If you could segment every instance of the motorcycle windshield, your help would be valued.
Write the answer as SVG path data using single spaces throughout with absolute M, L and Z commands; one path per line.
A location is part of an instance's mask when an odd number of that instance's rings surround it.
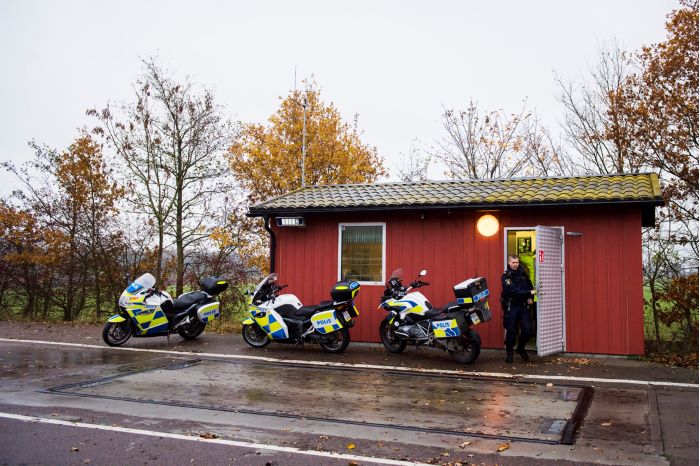
M 130 301 L 133 296 L 140 292 L 154 287 L 156 282 L 155 277 L 149 273 L 146 273 L 139 277 L 126 288 L 121 295 L 119 301 L 119 305 L 122 307 L 126 307 Z
M 278 277 L 277 273 L 272 273 L 267 276 L 260 282 L 255 289 L 252 296 L 253 301 L 260 299 L 258 295 L 263 288 L 267 285 L 271 284 L 277 281 L 277 277 Z
M 391 275 L 387 281 L 385 285 L 387 288 L 391 288 L 390 282 L 395 279 L 399 281 L 399 283 L 402 279 L 404 272 L 402 268 L 401 268 L 394 270 Z
M 133 294 L 143 289 L 148 289 L 154 287 L 156 281 L 154 276 L 149 273 L 146 273 L 134 280 L 125 291 L 127 293 Z

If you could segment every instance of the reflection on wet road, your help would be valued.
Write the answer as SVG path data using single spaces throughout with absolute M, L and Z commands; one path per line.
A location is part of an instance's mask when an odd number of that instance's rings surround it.
M 187 364 L 179 364 L 141 371 L 115 373 L 115 376 L 54 388 L 55 392 L 85 396 L 114 398 L 136 401 L 344 422 L 449 433 L 461 433 L 544 442 L 559 443 L 564 429 L 577 407 L 582 388 L 556 385 L 544 385 L 360 369 L 304 367 L 279 364 L 203 360 Z

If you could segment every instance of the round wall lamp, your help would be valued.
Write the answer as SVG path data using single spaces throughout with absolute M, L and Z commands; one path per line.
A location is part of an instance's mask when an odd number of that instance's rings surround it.
M 476 226 L 478 232 L 482 235 L 486 237 L 490 237 L 494 235 L 498 232 L 499 228 L 499 223 L 498 219 L 494 216 L 490 214 L 483 214 L 478 220 Z

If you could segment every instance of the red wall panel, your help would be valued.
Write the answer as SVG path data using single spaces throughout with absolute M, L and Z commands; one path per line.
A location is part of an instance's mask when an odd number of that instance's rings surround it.
M 500 277 L 504 268 L 504 227 L 564 226 L 565 231 L 580 232 L 583 236 L 565 236 L 565 316 L 566 348 L 568 352 L 615 354 L 643 354 L 643 317 L 640 207 L 623 207 L 517 208 L 490 212 L 499 218 L 501 225 L 499 233 L 487 239 L 476 232 L 475 221 L 482 214 L 472 210 L 440 211 L 401 211 L 386 213 L 307 215 L 305 228 L 275 228 L 277 239 L 276 270 L 280 275 L 280 281 L 290 286 L 285 291 L 295 294 L 307 305 L 330 299 L 329 291 L 338 278 L 338 224 L 356 222 L 386 222 L 385 280 L 395 268 L 403 268 L 406 282 L 412 280 L 423 267 L 429 271 L 425 280 L 432 284 L 421 290 L 435 307 L 454 300 L 452 286 L 470 277 L 485 276 L 489 284 L 493 320 L 475 328 L 481 335 L 484 347 L 501 348 L 503 343 L 499 297 L 501 292 Z M 357 299 L 360 316 L 351 332 L 354 341 L 379 342 L 378 329 L 385 312 L 377 309 L 383 286 L 363 285 Z

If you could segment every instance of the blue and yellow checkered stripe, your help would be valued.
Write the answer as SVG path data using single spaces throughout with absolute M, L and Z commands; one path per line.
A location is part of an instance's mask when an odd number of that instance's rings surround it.
M 137 323 L 141 335 L 145 335 L 167 331 L 168 325 L 168 320 L 163 311 L 159 308 L 151 306 L 129 306 L 126 310 L 134 321 Z
M 288 338 L 288 331 L 286 325 L 279 319 L 271 312 L 255 306 L 249 306 L 249 312 L 258 324 L 268 335 L 272 339 L 284 339 Z
M 197 312 L 199 320 L 203 322 L 209 322 L 221 316 L 219 310 L 220 302 L 213 302 L 215 303 L 210 303 L 199 308 L 198 308 Z
M 448 321 L 435 321 L 431 322 L 433 330 L 435 337 L 440 338 L 455 337 L 461 335 L 456 319 L 452 319 Z
M 329 310 L 331 311 L 326 311 L 315 314 L 311 317 L 311 321 L 318 332 L 322 334 L 328 334 L 333 332 L 342 328 L 342 326 L 335 316 L 335 310 Z
M 487 289 L 483 291 L 472 297 L 464 298 L 460 298 L 457 300 L 459 304 L 464 304 L 475 303 L 479 301 L 488 297 L 489 295 L 489 290 Z

